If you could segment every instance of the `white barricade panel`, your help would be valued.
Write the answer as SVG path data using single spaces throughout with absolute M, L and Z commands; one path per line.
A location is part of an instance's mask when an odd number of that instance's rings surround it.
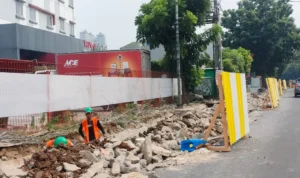
M 160 93 L 161 97 L 169 97 L 173 95 L 173 85 L 172 80 L 168 79 L 159 79 L 160 81 Z
M 98 106 L 109 105 L 119 103 L 122 99 L 120 89 L 119 78 L 113 77 L 92 77 L 92 106 Z
M 20 74 L 11 73 L 0 73 L 0 117 L 4 117 L 20 115 L 25 114 L 39 113 L 47 111 L 48 106 L 47 99 L 48 96 L 47 91 L 47 76 L 45 75 Z
M 152 78 L 151 83 L 152 83 L 151 86 L 152 89 L 150 90 L 152 90 L 151 99 L 158 98 L 160 98 L 160 83 L 158 79 Z
M 50 75 L 50 111 L 56 111 L 74 109 L 83 108 L 91 105 L 91 94 L 90 89 L 91 77 L 87 76 L 70 76 L 54 75 Z
M 177 79 L 155 78 L 123 78 L 91 76 L 72 76 L 52 75 L 0 73 L 0 117 L 6 117 L 29 114 L 67 110 L 78 109 L 90 106 L 99 106 L 122 103 L 147 100 L 164 97 L 168 97 L 177 95 Z
M 143 91 L 145 98 L 143 99 L 148 100 L 152 99 L 152 78 L 143 78 L 144 83 L 143 81 L 143 83 L 144 87 L 143 85 L 143 89 L 142 93 Z

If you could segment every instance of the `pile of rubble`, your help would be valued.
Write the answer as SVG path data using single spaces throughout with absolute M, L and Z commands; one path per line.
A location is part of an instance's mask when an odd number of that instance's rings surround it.
M 265 100 L 266 93 L 265 93 L 266 91 L 263 92 L 259 94 L 253 93 L 248 93 L 248 109 L 250 114 L 252 111 L 259 110 L 261 109 L 264 103 L 264 98 Z M 268 106 L 271 106 L 271 103 L 267 103 Z
M 190 153 L 185 153 L 180 151 L 180 143 L 183 139 L 190 138 L 202 138 L 211 121 L 214 111 L 218 105 L 218 101 L 210 101 L 203 104 L 193 104 L 183 109 L 174 109 L 162 112 L 154 112 L 151 117 L 155 119 L 148 119 L 149 115 L 139 119 L 145 124 L 142 128 L 127 129 L 100 143 L 94 143 L 90 145 L 75 144 L 75 146 L 69 148 L 65 147 L 55 148 L 36 153 L 34 153 L 30 160 L 25 161 L 25 168 L 28 172 L 27 177 L 33 177 L 53 178 L 56 177 L 80 177 L 84 178 L 97 177 L 101 178 L 112 177 L 120 177 L 124 178 L 137 177 L 155 177 L 153 170 L 159 168 L 183 164 L 186 163 L 184 156 L 190 156 Z M 210 136 L 216 138 L 221 134 L 223 130 L 220 117 L 219 115 Z M 249 108 L 249 112 L 259 108 L 259 102 L 263 101 L 262 97 L 258 94 L 258 98 L 251 95 L 248 98 L 248 103 L 255 104 L 253 108 Z M 220 140 L 216 139 L 209 142 L 212 144 L 223 144 Z M 201 154 L 211 154 L 206 149 L 200 149 Z
M 214 109 L 217 105 L 214 103 L 208 106 L 204 104 L 196 105 L 193 107 L 182 109 L 176 109 L 169 112 L 161 118 L 153 125 L 141 130 L 134 135 L 130 135 L 121 138 L 116 135 L 115 137 L 104 141 L 100 143 L 94 143 L 89 146 L 77 144 L 73 147 L 68 148 L 66 147 L 55 148 L 33 154 L 31 159 L 26 161 L 25 168 L 28 168 L 28 177 L 103 177 L 116 177 L 120 176 L 124 177 L 134 175 L 147 175 L 156 168 L 171 166 L 185 163 L 176 158 L 187 153 L 180 152 L 180 141 L 186 138 L 190 138 L 196 134 L 201 135 L 209 125 Z M 211 136 L 213 137 L 218 135 L 223 131 L 219 120 L 216 126 L 213 130 Z

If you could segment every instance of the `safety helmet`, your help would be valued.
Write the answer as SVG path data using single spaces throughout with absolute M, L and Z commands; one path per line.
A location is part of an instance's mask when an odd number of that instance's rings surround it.
M 88 107 L 85 108 L 85 113 L 92 113 L 92 108 Z
M 67 145 L 68 145 L 68 140 L 64 137 L 60 136 L 62 137 L 57 137 L 54 142 L 54 146 L 56 147 L 60 145 L 60 144 Z

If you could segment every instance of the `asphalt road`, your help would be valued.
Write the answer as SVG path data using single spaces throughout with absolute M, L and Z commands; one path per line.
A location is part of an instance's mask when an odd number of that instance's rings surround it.
M 288 90 L 281 99 L 279 108 L 271 111 L 263 111 L 260 118 L 250 124 L 250 133 L 252 137 L 238 142 L 232 147 L 232 151 L 228 153 L 222 153 L 216 158 L 207 162 L 181 166 L 179 167 L 163 169 L 157 171 L 158 177 L 167 178 L 239 178 L 300 178 L 300 98 L 294 98 L 293 90 Z

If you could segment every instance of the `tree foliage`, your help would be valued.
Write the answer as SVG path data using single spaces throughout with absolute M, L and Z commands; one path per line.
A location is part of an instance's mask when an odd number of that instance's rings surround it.
M 226 48 L 222 50 L 223 63 L 224 71 L 240 73 L 249 73 L 251 69 L 251 64 L 253 60 L 250 54 L 250 51 L 240 47 L 241 48 L 235 49 Z
M 294 80 L 298 78 L 300 78 L 300 51 L 296 51 L 294 54 L 293 60 L 286 64 L 282 74 L 280 74 L 280 78 L 286 79 L 289 80 Z
M 294 24 L 294 20 L 291 16 L 293 11 L 292 6 L 288 4 L 289 0 L 243 0 L 238 3 L 238 9 L 234 10 L 228 10 L 224 11 L 224 16 L 222 19 L 222 25 L 229 30 L 224 35 L 224 46 L 234 48 L 242 47 L 251 51 L 254 56 L 254 59 L 252 67 L 252 71 L 255 72 L 259 75 L 273 75 L 276 67 L 280 71 L 284 69 L 284 64 L 292 59 L 294 51 L 300 48 L 300 40 L 299 31 Z
M 199 78 L 195 80 L 195 76 L 191 75 L 200 73 L 193 70 L 208 62 L 207 56 L 204 52 L 210 42 L 215 39 L 217 35 L 221 30 L 220 26 L 215 26 L 201 34 L 196 34 L 196 28 L 205 24 L 205 19 L 210 10 L 211 5 L 209 0 L 179 0 L 179 10 L 180 42 L 181 47 L 180 51 L 181 57 L 181 66 L 183 79 L 186 89 L 190 91 L 193 90 L 193 86 L 197 85 L 196 81 L 200 81 L 202 76 L 198 75 Z M 141 6 L 140 13 L 136 18 L 135 24 L 137 25 L 137 40 L 143 43 L 148 43 L 151 49 L 156 48 L 161 44 L 165 47 L 166 55 L 163 64 L 166 69 L 171 72 L 176 73 L 176 47 L 175 0 L 151 0 L 150 2 Z

